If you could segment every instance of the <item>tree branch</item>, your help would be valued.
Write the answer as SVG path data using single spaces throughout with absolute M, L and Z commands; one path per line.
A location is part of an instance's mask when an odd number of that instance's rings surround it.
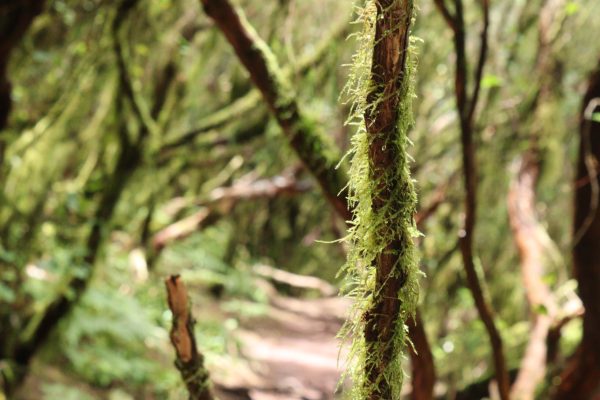
M 446 0 L 434 0 L 435 5 L 438 9 L 448 26 L 455 32 L 457 31 L 456 18 L 450 12 L 445 1 Z
M 474 89 L 469 104 L 469 108 L 467 114 L 467 120 L 473 121 L 476 108 L 478 103 L 483 73 L 488 50 L 488 39 L 489 17 L 489 0 L 480 0 L 482 8 L 483 20 L 483 25 L 480 37 L 480 49 L 474 77 Z
M 197 212 L 162 229 L 153 236 L 152 243 L 153 248 L 156 253 L 160 252 L 165 246 L 174 241 L 182 239 L 190 235 L 201 227 L 205 227 L 214 223 L 224 214 L 230 211 L 238 201 L 262 198 L 271 198 L 283 195 L 292 195 L 305 192 L 312 186 L 306 181 L 298 181 L 292 177 L 284 175 L 279 175 L 269 179 L 261 179 L 250 182 L 239 181 L 229 187 L 213 189 L 208 200 L 200 203 L 201 209 Z
M 187 291 L 183 282 L 179 275 L 173 275 L 166 279 L 165 282 L 168 300 L 168 304 L 173 316 L 170 338 L 176 353 L 176 358 L 175 365 L 180 372 L 182 378 L 187 388 L 189 396 L 189 400 L 213 400 L 214 398 L 210 390 L 210 384 L 208 371 L 204 368 L 204 357 L 198 351 L 193 327 L 195 322 L 192 316 L 188 302 L 188 298 Z
M 474 263 L 473 242 L 476 219 L 477 169 L 474 138 L 474 125 L 473 118 L 479 95 L 479 88 L 487 51 L 487 27 L 489 23 L 488 8 L 488 0 L 482 0 L 484 26 L 482 32 L 482 42 L 475 76 L 477 80 L 471 99 L 468 98 L 468 67 L 466 59 L 466 35 L 462 0 L 454 0 L 455 8 L 455 16 L 450 27 L 454 33 L 454 43 L 456 55 L 455 86 L 455 94 L 460 123 L 465 194 L 465 216 L 464 227 L 460 235 L 460 245 L 467 281 L 468 287 L 471 292 L 481 320 L 484 324 L 491 343 L 495 372 L 501 399 L 505 400 L 509 399 L 510 384 L 503 347 L 502 338 L 495 324 L 492 310 L 484 296 L 482 286 L 477 275 Z
M 340 169 L 336 169 L 337 159 L 329 154 L 335 153 L 321 135 L 302 114 L 290 88 L 283 77 L 283 73 L 274 56 L 268 47 L 246 20 L 240 10 L 235 10 L 227 0 L 201 0 L 205 11 L 215 22 L 235 51 L 238 57 L 249 73 L 252 81 L 260 91 L 270 110 L 285 134 L 291 146 L 307 168 L 314 176 L 323 190 L 325 195 L 337 211 L 347 220 L 351 217 L 344 198 L 346 178 Z

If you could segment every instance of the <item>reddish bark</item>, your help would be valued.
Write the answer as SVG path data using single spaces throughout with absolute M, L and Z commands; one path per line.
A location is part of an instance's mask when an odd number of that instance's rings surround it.
M 172 328 L 170 332 L 170 338 L 176 352 L 176 359 L 175 363 L 187 388 L 189 396 L 189 400 L 213 400 L 214 398 L 210 390 L 209 376 L 207 371 L 204 366 L 204 358 L 197 348 L 193 327 L 195 322 L 191 314 L 186 287 L 179 276 L 171 276 L 165 280 L 165 284 L 168 298 L 168 304 L 173 316 Z
M 464 227 L 460 236 L 460 245 L 468 287 L 471 293 L 480 318 L 486 329 L 491 345 L 496 378 L 501 399 L 505 400 L 509 398 L 510 383 L 505 359 L 502 339 L 499 331 L 495 324 L 493 310 L 484 297 L 483 289 L 476 272 L 474 261 L 473 246 L 477 209 L 477 167 L 474 137 L 474 117 L 479 97 L 482 77 L 488 47 L 489 7 L 489 0 L 482 0 L 483 27 L 481 32 L 480 49 L 475 70 L 473 91 L 469 94 L 468 86 L 468 69 L 466 53 L 466 37 L 463 4 L 462 0 L 454 0 L 454 13 L 450 12 L 445 0 L 434 0 L 436 5 L 447 23 L 452 30 L 456 55 L 455 86 L 455 95 L 460 125 L 465 194 L 465 216 Z
M 596 194 L 600 179 L 598 172 L 598 161 L 600 157 L 600 122 L 590 120 L 592 112 L 600 112 L 600 107 L 589 107 L 592 101 L 600 97 L 600 63 L 590 81 L 587 92 L 584 97 L 580 125 L 580 142 L 575 183 L 575 200 L 574 231 L 576 240 L 573 250 L 573 259 L 574 275 L 578 282 L 578 290 L 585 309 L 583 320 L 583 336 L 578 349 L 561 375 L 561 382 L 555 393 L 555 399 L 595 400 L 600 398 L 600 215 L 598 211 Z
M 376 2 L 377 12 L 371 73 L 373 88 L 367 99 L 368 103 L 376 105 L 365 113 L 365 124 L 369 138 L 369 158 L 371 165 L 371 179 L 380 184 L 373 198 L 373 209 L 376 213 L 388 207 L 394 210 L 402 209 L 400 204 L 391 204 L 394 199 L 392 194 L 397 188 L 393 186 L 405 184 L 398 181 L 389 182 L 385 179 L 388 171 L 396 168 L 402 156 L 393 143 L 398 134 L 397 124 L 400 101 L 399 93 L 407 76 L 405 72 L 408 49 L 409 32 L 413 11 L 411 1 L 383 0 Z M 396 346 L 393 339 L 399 326 L 401 301 L 398 295 L 406 280 L 406 276 L 397 272 L 398 255 L 411 245 L 411 238 L 405 235 L 391 239 L 375 260 L 376 278 L 372 306 L 365 314 L 365 343 L 368 356 L 365 367 L 367 396 L 369 400 L 391 399 L 393 395 L 388 381 L 382 377 L 399 350 Z M 401 221 L 389 221 L 393 224 L 401 224 Z
M 433 391 L 436 379 L 436 376 L 433 357 L 421 317 L 420 313 L 418 310 L 414 320 L 410 319 L 406 322 L 409 328 L 411 342 L 415 346 L 410 348 L 411 362 L 412 388 L 410 396 L 411 400 L 432 400 L 434 395 Z

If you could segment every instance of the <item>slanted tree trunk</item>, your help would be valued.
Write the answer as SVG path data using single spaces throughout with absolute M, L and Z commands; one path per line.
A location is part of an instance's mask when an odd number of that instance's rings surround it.
M 574 275 L 577 280 L 579 294 L 585 309 L 583 320 L 583 336 L 578 349 L 562 373 L 561 382 L 555 394 L 556 400 L 567 399 L 587 400 L 600 398 L 600 212 L 598 212 L 598 201 L 600 181 L 599 169 L 600 151 L 600 122 L 592 120 L 594 112 L 600 112 L 600 63 L 591 79 L 587 92 L 584 97 L 580 126 L 580 142 L 575 183 L 574 220 L 574 238 L 573 259 Z
M 282 71 L 267 44 L 261 39 L 240 10 L 236 10 L 227 0 L 201 0 L 206 14 L 214 20 L 233 48 L 242 64 L 246 67 L 252 81 L 259 90 L 273 115 L 282 129 L 292 148 L 323 189 L 324 194 L 339 214 L 349 220 L 350 214 L 344 196 L 346 180 L 342 171 L 336 168 L 337 159 L 332 154 L 331 147 L 317 129 L 312 128 L 312 124 L 302 113 L 295 99 L 293 90 L 285 79 Z

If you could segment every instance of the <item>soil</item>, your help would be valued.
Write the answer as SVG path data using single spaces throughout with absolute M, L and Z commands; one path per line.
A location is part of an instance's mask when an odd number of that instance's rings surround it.
M 336 336 L 342 325 L 348 305 L 347 299 L 337 297 L 311 300 L 289 298 L 273 295 L 266 313 L 260 317 L 248 318 L 240 318 L 241 325 L 235 334 L 241 344 L 241 355 L 247 362 L 248 367 L 251 372 L 246 380 L 234 383 L 234 387 L 248 389 L 242 397 L 229 397 L 224 393 L 220 395 L 228 400 L 240 399 L 263 400 L 331 400 L 340 398 L 339 393 L 343 388 L 338 388 L 338 383 L 345 363 L 339 349 L 340 341 Z

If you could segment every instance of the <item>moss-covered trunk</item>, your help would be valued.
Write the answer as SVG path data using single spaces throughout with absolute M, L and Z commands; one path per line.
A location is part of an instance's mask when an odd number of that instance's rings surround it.
M 359 365 L 355 375 L 355 398 L 374 400 L 385 399 L 399 399 L 402 380 L 401 357 L 405 345 L 407 328 L 404 322 L 413 314 L 417 296 L 417 274 L 412 236 L 416 233 L 414 222 L 416 197 L 409 172 L 407 131 L 411 122 L 410 94 L 410 74 L 412 67 L 410 60 L 409 32 L 413 15 L 413 2 L 409 0 L 381 0 L 368 3 L 364 11 L 366 29 L 361 50 L 355 60 L 356 64 L 353 76 L 357 84 L 350 90 L 355 90 L 356 117 L 364 119 L 354 139 L 355 152 L 352 162 L 350 189 L 354 208 L 354 225 L 351 229 L 352 250 L 348 262 L 351 276 L 359 277 L 353 282 L 364 287 L 358 289 L 355 335 L 364 335 L 364 346 L 359 339 Z

